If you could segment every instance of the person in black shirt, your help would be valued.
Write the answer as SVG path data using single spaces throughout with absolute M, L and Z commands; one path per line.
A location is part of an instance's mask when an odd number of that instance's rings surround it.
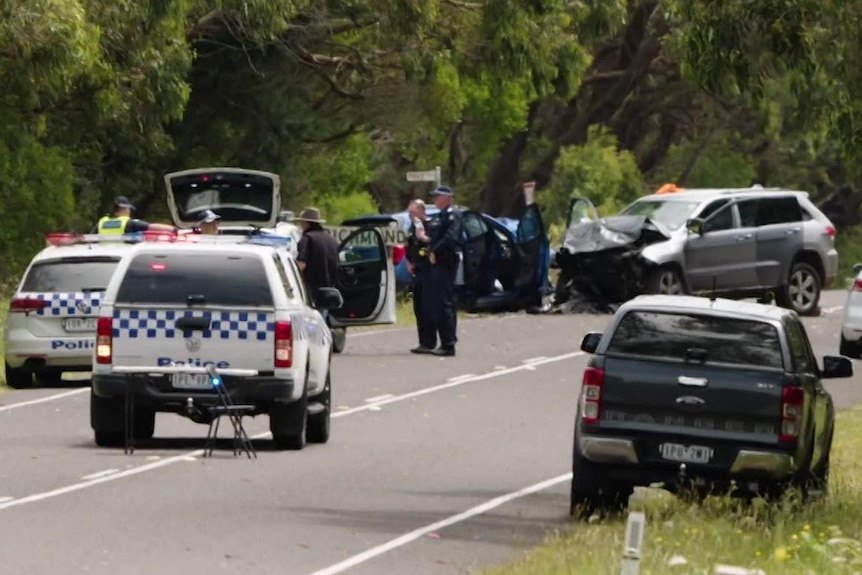
M 335 238 L 324 230 L 322 226 L 324 222 L 318 209 L 311 207 L 306 207 L 296 219 L 303 231 L 302 237 L 298 244 L 298 253 L 296 260 L 299 268 L 303 273 L 313 298 L 317 298 L 317 291 L 324 287 L 337 287 L 339 265 L 338 256 L 339 245 Z M 327 310 L 320 310 L 326 320 L 328 315 Z
M 431 267 L 428 257 L 429 238 L 425 233 L 424 228 L 427 220 L 424 201 L 417 199 L 410 202 L 407 209 L 411 223 L 407 245 L 407 267 L 413 278 L 413 308 L 416 321 L 419 340 L 419 346 L 411 349 L 411 353 L 422 354 L 432 354 L 437 344 L 436 316 L 438 308 L 431 280 Z

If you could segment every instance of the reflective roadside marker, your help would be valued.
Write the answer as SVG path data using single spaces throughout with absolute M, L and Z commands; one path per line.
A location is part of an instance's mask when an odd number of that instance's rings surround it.
M 645 514 L 642 512 L 630 512 L 628 516 L 622 559 L 622 566 L 621 575 L 639 575 L 639 564 L 644 534 L 645 524 Z

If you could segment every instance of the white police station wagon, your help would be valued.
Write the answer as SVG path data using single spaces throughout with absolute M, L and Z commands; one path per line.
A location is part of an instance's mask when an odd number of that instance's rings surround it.
M 59 383 L 64 372 L 89 371 L 91 367 L 96 319 L 102 295 L 124 252 L 132 247 L 114 236 L 108 241 L 97 236 L 74 236 L 70 234 L 49 234 L 46 239 L 50 245 L 36 255 L 29 265 L 10 303 L 9 313 L 4 328 L 4 353 L 6 382 L 9 386 L 18 389 L 32 387 L 35 375 L 41 385 L 55 385 Z
M 207 408 L 219 402 L 206 368 L 214 368 L 234 402 L 254 406 L 254 414 L 268 414 L 275 444 L 280 448 L 301 449 L 307 441 L 323 443 L 329 439 L 332 335 L 312 298 L 291 253 L 264 236 L 212 236 L 159 234 L 156 241 L 142 242 L 124 255 L 102 301 L 97 322 L 91 397 L 91 423 L 98 446 L 116 446 L 126 439 L 125 396 L 134 395 L 133 435 L 138 439 L 154 436 L 155 412 L 172 412 L 205 424 L 211 419 Z M 216 168 L 169 174 L 169 199 L 176 226 L 189 228 L 197 219 L 188 213 L 210 209 L 221 215 L 223 224 L 273 226 L 279 210 L 278 175 L 247 170 Z M 395 322 L 394 274 L 382 234 L 370 227 L 355 231 L 340 246 L 341 273 L 346 279 L 342 290 L 328 289 L 317 295 L 317 304 L 350 326 Z

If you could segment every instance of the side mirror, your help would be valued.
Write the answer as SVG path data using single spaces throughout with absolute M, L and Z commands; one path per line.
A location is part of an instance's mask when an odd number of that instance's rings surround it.
M 699 235 L 703 235 L 704 220 L 697 218 L 689 219 L 686 223 L 686 227 L 689 232 Z
M 826 379 L 841 378 L 848 378 L 853 376 L 853 366 L 851 360 L 842 356 L 824 356 L 823 361 L 824 366 L 820 377 Z
M 594 354 L 598 348 L 600 342 L 603 334 L 600 332 L 590 332 L 585 335 L 582 341 L 581 346 L 581 350 L 585 352 L 585 353 Z
M 343 304 L 343 297 L 338 288 L 324 287 L 318 289 L 314 300 L 317 308 L 328 310 L 341 308 Z
M 853 274 L 858 275 L 862 270 L 862 263 L 856 263 L 852 268 Z

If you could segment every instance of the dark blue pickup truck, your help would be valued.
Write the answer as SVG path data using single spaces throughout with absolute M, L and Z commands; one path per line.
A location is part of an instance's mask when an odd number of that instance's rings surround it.
M 778 496 L 790 488 L 799 488 L 804 496 L 826 492 L 834 424 L 834 405 L 821 380 L 853 376 L 852 363 L 845 357 L 826 356 L 819 367 L 803 325 L 795 312 L 777 307 L 743 302 L 685 296 L 640 296 L 621 306 L 604 333 L 589 333 L 583 339 L 582 350 L 593 355 L 585 369 L 575 422 L 571 514 L 589 515 L 600 509 L 624 506 L 634 487 L 661 484 L 672 492 Z

